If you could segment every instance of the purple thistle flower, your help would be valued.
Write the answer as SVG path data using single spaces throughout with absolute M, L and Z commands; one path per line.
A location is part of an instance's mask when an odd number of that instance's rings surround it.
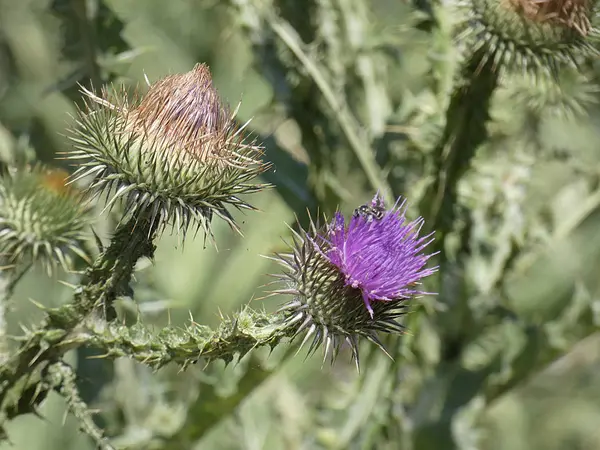
M 377 194 L 369 206 L 358 208 L 347 226 L 343 215 L 338 212 L 322 238 L 329 246 L 324 255 L 344 276 L 346 285 L 360 290 L 366 307 L 372 318 L 374 313 L 372 306 L 372 301 L 392 301 L 430 293 L 416 289 L 419 280 L 434 273 L 438 268 L 424 268 L 431 255 L 422 253 L 426 246 L 432 242 L 432 234 L 422 237 L 417 236 L 423 224 L 422 218 L 406 223 L 404 202 L 395 205 L 390 211 L 385 211 L 382 200 Z
M 308 352 L 312 353 L 322 344 L 325 348 L 325 359 L 330 352 L 332 364 L 344 342 L 348 344 L 358 368 L 358 338 L 365 338 L 386 351 L 378 337 L 378 333 L 403 333 L 404 327 L 396 320 L 403 315 L 407 306 L 405 298 L 427 293 L 418 289 L 419 280 L 435 272 L 437 268 L 426 269 L 425 265 L 431 256 L 424 254 L 424 250 L 433 239 L 431 234 L 423 237 L 418 236 L 423 223 L 422 218 L 406 223 L 404 203 L 387 210 L 377 194 L 372 202 L 356 209 L 348 224 L 338 212 L 330 224 L 323 227 L 312 221 L 308 230 L 293 231 L 292 252 L 277 254 L 272 258 L 284 267 L 283 273 L 275 275 L 285 286 L 271 292 L 294 297 L 278 310 L 282 315 L 282 324 L 286 334 L 293 338 L 304 335 L 300 348 L 312 340 Z

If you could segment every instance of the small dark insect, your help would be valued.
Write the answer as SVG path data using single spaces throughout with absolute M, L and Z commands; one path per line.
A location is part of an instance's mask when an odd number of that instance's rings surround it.
M 374 219 L 378 220 L 382 219 L 386 210 L 381 199 L 377 198 L 377 199 L 370 203 L 361 206 L 354 210 L 353 217 L 361 217 L 365 218 L 367 222 L 371 222 Z

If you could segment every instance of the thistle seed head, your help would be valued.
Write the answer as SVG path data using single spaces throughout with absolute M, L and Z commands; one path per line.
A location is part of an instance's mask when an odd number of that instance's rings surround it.
M 169 224 L 173 229 L 185 232 L 191 224 L 202 228 L 211 237 L 210 225 L 213 215 L 220 217 L 238 231 L 237 225 L 226 206 L 232 206 L 239 209 L 254 209 L 239 196 L 261 190 L 268 185 L 256 183 L 254 179 L 271 166 L 261 161 L 263 149 L 253 141 L 249 140 L 244 125 L 238 125 L 229 109 L 221 102 L 213 85 L 209 70 L 205 65 L 197 65 L 192 71 L 167 77 L 151 85 L 145 95 L 131 99 L 123 92 L 110 94 L 105 88 L 101 98 L 86 90 L 86 107 L 80 113 L 77 127 L 72 137 L 76 149 L 66 157 L 80 162 L 73 180 L 89 176 L 93 177 L 88 191 L 98 195 L 106 193 L 108 210 L 121 198 L 125 204 L 125 216 L 144 215 L 161 231 Z
M 435 272 L 436 268 L 425 268 L 430 256 L 424 253 L 426 247 L 432 240 L 431 235 L 419 237 L 422 219 L 407 223 L 403 206 L 396 205 L 390 210 L 385 209 L 382 199 L 376 196 L 371 203 L 358 208 L 349 222 L 338 212 L 332 221 L 323 227 L 312 222 L 309 231 L 294 232 L 293 252 L 285 254 L 278 254 L 275 258 L 285 269 L 283 274 L 276 276 L 286 285 L 275 293 L 292 295 L 293 299 L 281 308 L 287 325 L 296 329 L 295 336 L 304 334 L 304 339 L 300 347 L 312 339 L 309 350 L 309 355 L 324 343 L 326 358 L 330 350 L 333 362 L 343 342 L 348 342 L 358 365 L 358 341 L 361 336 L 383 348 L 377 336 L 378 332 L 402 332 L 403 328 L 396 320 L 405 312 L 409 298 L 428 293 L 418 288 L 419 281 Z

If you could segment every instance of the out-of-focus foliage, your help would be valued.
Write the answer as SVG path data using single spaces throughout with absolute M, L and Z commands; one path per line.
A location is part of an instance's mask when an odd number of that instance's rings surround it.
M 162 236 L 152 265 L 139 262 L 133 285 L 136 301 L 124 296 L 117 306 L 126 323 L 139 319 L 155 329 L 189 320 L 213 326 L 245 304 L 274 311 L 282 302 L 277 296 L 261 300 L 275 264 L 260 256 L 279 251 L 296 216 L 305 225 L 309 212 L 351 211 L 379 190 L 387 199 L 401 195 L 410 199 L 410 216 L 422 215 L 438 232 L 440 275 L 425 286 L 440 295 L 417 300 L 403 321 L 411 333 L 384 342 L 394 361 L 366 342 L 361 350 L 361 375 L 357 374 L 347 348 L 334 366 L 321 365 L 321 357 L 288 356 L 289 348 L 261 349 L 228 366 L 166 367 L 156 372 L 129 359 L 103 360 L 93 347 L 70 352 L 83 400 L 100 411 L 94 420 L 120 449 L 377 449 L 592 450 L 600 448 L 599 338 L 595 335 L 600 323 L 600 111 L 597 104 L 600 81 L 596 62 L 574 48 L 579 67 L 561 67 L 556 81 L 539 74 L 489 71 L 484 57 L 478 82 L 467 83 L 463 69 L 489 42 L 474 47 L 473 56 L 453 39 L 453 25 L 468 18 L 445 2 L 405 2 L 391 0 L 0 0 L 0 164 L 37 160 L 72 171 L 66 162 L 54 158 L 70 145 L 64 136 L 81 101 L 77 83 L 92 89 L 106 83 L 136 85 L 207 62 L 222 96 L 233 106 L 242 100 L 239 114 L 266 145 L 266 157 L 276 168 L 263 177 L 276 188 L 257 195 L 253 203 L 262 212 L 235 216 L 245 236 L 233 236 L 224 223 L 213 224 L 218 252 L 198 238 L 182 247 L 176 236 Z M 29 414 L 7 423 L 7 433 L 16 450 L 95 448 L 74 417 L 67 414 L 65 400 L 52 393 L 39 412 L 45 420 Z M 78 274 L 59 272 L 50 279 L 37 267 L 21 279 L 7 307 L 8 334 L 20 335 L 19 325 L 33 326 L 43 314 L 28 299 L 53 307 L 70 300 Z M 114 228 L 114 216 L 101 215 L 94 229 L 104 243 Z M 524 67 L 529 65 L 503 40 L 502 61 L 519 60 Z M 469 4 L 490 6 L 488 0 L 472 0 Z M 457 82 L 468 86 L 456 92 Z

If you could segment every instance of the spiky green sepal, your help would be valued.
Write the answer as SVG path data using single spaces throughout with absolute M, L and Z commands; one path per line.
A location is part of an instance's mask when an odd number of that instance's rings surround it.
M 403 333 L 404 327 L 396 321 L 404 314 L 407 307 L 406 303 L 401 301 L 391 301 L 373 302 L 373 317 L 367 310 L 360 290 L 346 285 L 344 278 L 340 271 L 325 258 L 323 245 L 317 245 L 315 241 L 321 230 L 317 224 L 311 223 L 309 231 L 293 232 L 292 253 L 277 253 L 272 259 L 285 268 L 281 274 L 274 275 L 285 287 L 272 293 L 294 296 L 292 300 L 282 306 L 278 312 L 284 314 L 283 322 L 286 329 L 295 330 L 292 339 L 303 336 L 299 350 L 310 341 L 308 355 L 313 354 L 320 346 L 324 346 L 324 361 L 330 355 L 331 363 L 335 361 L 343 344 L 348 344 L 352 352 L 352 358 L 359 367 L 359 338 L 366 338 L 387 353 L 378 337 L 378 332 L 393 333 Z
M 65 186 L 67 174 L 61 171 L 45 169 L 41 165 L 5 174 L 0 181 L 0 253 L 10 266 L 38 262 L 42 264 L 46 271 L 50 274 L 57 264 L 66 270 L 71 268 L 75 256 L 88 260 L 88 256 L 84 246 L 88 236 L 88 228 L 92 221 L 89 208 L 76 190 Z
M 564 65 L 577 66 L 581 59 L 599 54 L 594 45 L 599 35 L 599 29 L 595 26 L 598 13 L 596 2 L 586 3 L 582 6 L 560 14 L 527 11 L 528 6 L 556 2 L 556 0 L 545 2 L 537 2 L 529 0 L 462 0 L 459 4 L 461 22 L 458 28 L 458 37 L 470 54 L 484 50 L 487 60 L 491 60 L 495 69 L 536 75 L 541 74 L 556 76 L 559 68 Z M 570 15 L 561 19 L 561 14 Z
M 128 99 L 126 93 L 109 93 L 105 89 L 101 98 L 87 91 L 86 107 L 80 112 L 75 132 L 72 138 L 76 149 L 66 157 L 80 163 L 73 180 L 93 176 L 88 192 L 98 195 L 106 194 L 108 210 L 119 200 L 124 200 L 126 216 L 145 215 L 162 231 L 168 224 L 175 230 L 185 233 L 189 226 L 194 224 L 211 236 L 210 225 L 213 216 L 220 217 L 236 230 L 237 226 L 227 207 L 231 206 L 238 209 L 255 209 L 239 196 L 259 191 L 267 186 L 252 181 L 271 166 L 259 160 L 263 153 L 262 147 L 247 139 L 244 126 L 237 126 L 233 114 L 218 101 L 206 66 L 198 66 L 188 74 L 168 77 L 152 85 L 148 93 L 139 99 Z

